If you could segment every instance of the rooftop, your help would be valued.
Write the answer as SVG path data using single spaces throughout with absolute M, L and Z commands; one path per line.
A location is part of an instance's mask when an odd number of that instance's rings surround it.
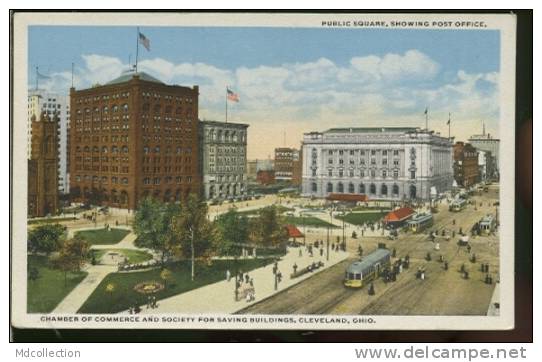
M 390 132 L 399 133 L 410 132 L 414 132 L 420 129 L 415 127 L 352 127 L 350 128 L 331 128 L 323 132 L 326 133 L 381 133 Z
M 133 77 L 137 75 L 138 76 L 140 80 L 162 84 L 164 84 L 163 82 L 157 79 L 145 72 L 138 72 L 136 73 L 132 71 L 127 71 L 129 72 L 125 72 L 118 77 L 106 83 L 106 85 L 110 85 L 124 83 L 130 81 Z

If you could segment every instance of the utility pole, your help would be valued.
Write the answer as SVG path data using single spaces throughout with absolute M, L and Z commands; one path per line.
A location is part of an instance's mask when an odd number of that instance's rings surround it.
M 191 232 L 191 280 L 194 281 L 195 277 L 195 259 L 194 240 L 194 230 L 192 225 Z

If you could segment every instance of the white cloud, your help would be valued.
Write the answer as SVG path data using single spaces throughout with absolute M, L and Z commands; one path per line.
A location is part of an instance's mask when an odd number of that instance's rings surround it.
M 401 54 L 370 55 L 352 58 L 348 64 L 340 65 L 327 58 L 320 58 L 310 62 L 226 69 L 203 63 L 175 63 L 162 58 L 147 59 L 139 62 L 139 69 L 148 73 L 167 83 L 200 86 L 200 118 L 223 120 L 224 116 L 225 88 L 230 86 L 241 95 L 241 102 L 236 104 L 230 103 L 229 120 L 247 122 L 267 129 L 266 134 L 273 138 L 282 138 L 277 132 L 283 132 L 275 125 L 291 123 L 302 124 L 311 128 L 304 131 L 321 130 L 331 126 L 378 125 L 423 125 L 423 111 L 428 105 L 433 126 L 444 133 L 448 112 L 452 112 L 457 130 L 462 121 L 466 124 L 472 119 L 498 120 L 499 107 L 498 92 L 499 74 L 495 72 L 485 73 L 470 73 L 464 70 L 458 71 L 452 79 L 445 82 L 438 63 L 422 52 L 413 49 Z M 130 67 L 117 58 L 93 54 L 82 55 L 83 63 L 75 68 L 74 84 L 77 89 L 85 88 L 97 83 L 103 84 L 118 76 Z M 40 86 L 67 94 L 71 83 L 71 71 L 52 73 L 49 79 L 40 82 Z M 296 133 L 288 136 L 299 139 L 303 135 Z M 464 127 L 465 137 L 469 127 Z

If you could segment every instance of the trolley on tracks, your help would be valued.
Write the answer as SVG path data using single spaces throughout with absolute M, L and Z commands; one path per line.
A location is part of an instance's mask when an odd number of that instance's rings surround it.
M 354 262 L 347 267 L 345 274 L 344 284 L 346 287 L 359 288 L 363 287 L 367 282 L 376 279 L 384 269 L 390 265 L 390 260 L 391 254 L 388 249 L 380 248 L 364 257 L 363 260 Z

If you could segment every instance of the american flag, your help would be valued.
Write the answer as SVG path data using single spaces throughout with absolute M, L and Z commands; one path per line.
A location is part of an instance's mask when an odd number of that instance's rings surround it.
M 140 32 L 139 33 L 139 43 L 143 45 L 146 49 L 148 51 L 150 51 L 150 41 L 145 35 Z
M 234 92 L 228 88 L 227 89 L 227 99 L 231 101 L 238 102 L 239 102 L 240 99 L 238 94 Z

